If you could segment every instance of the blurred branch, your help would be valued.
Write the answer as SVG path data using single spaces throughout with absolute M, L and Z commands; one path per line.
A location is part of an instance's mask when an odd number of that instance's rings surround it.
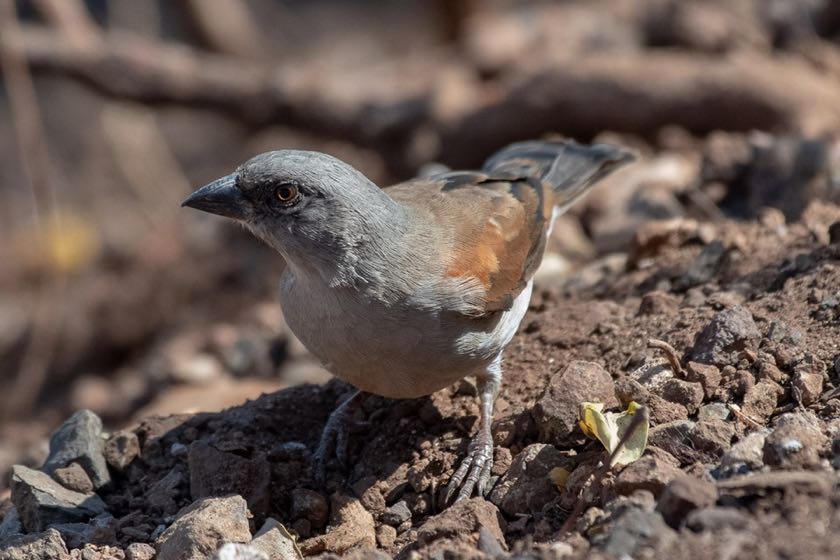
M 17 137 L 25 174 L 35 201 L 38 225 L 42 224 L 44 216 L 53 212 L 52 194 L 50 187 L 50 162 L 34 85 L 26 60 L 20 47 L 21 36 L 13 0 L 0 0 L 0 28 L 3 32 L 3 42 L 0 46 L 0 63 L 11 109 L 14 131 Z M 55 351 L 62 322 L 62 306 L 61 297 L 64 285 L 64 275 L 55 275 L 49 283 L 41 286 L 33 309 L 29 335 L 17 374 L 3 400 L 2 414 L 7 418 L 31 407 L 39 395 L 45 381 Z M 32 251 L 38 251 L 41 247 L 32 247 Z
M 84 4 L 81 0 L 32 0 L 36 7 L 50 24 L 64 34 L 65 38 L 77 48 L 83 49 L 88 48 L 101 47 L 100 30 L 91 17 Z
M 440 80 L 432 80 L 409 91 L 401 87 L 406 68 L 398 64 L 376 78 L 379 89 L 404 93 L 384 101 L 373 101 L 365 88 L 346 87 L 294 68 L 278 68 L 221 55 L 213 55 L 127 33 L 106 33 L 100 47 L 85 49 L 75 47 L 59 35 L 37 28 L 26 28 L 20 46 L 33 68 L 74 76 L 110 96 L 150 103 L 177 103 L 226 111 L 257 126 L 279 123 L 350 140 L 396 153 L 399 160 L 418 133 L 440 138 L 433 158 L 445 153 L 448 165 L 475 165 L 486 154 L 510 141 L 552 130 L 585 139 L 607 129 L 653 137 L 663 125 L 677 125 L 699 135 L 714 130 L 788 129 L 814 134 L 840 126 L 840 88 L 834 79 L 791 57 L 748 54 L 719 58 L 671 51 L 613 54 L 594 54 L 541 68 L 522 68 L 493 86 L 498 93 L 488 97 L 480 87 L 464 93 L 461 113 L 435 116 L 433 108 Z
M 241 0 L 183 0 L 187 13 L 203 39 L 211 49 L 217 52 L 252 59 L 257 59 L 264 55 L 265 51 L 259 27 L 253 17 L 246 3 Z

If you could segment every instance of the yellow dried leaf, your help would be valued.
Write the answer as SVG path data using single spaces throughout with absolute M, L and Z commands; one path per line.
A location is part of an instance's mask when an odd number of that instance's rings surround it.
M 599 440 L 610 455 L 614 451 L 629 427 L 639 407 L 637 403 L 631 402 L 626 410 L 620 413 L 612 412 L 603 412 L 604 405 L 600 403 L 593 403 L 583 402 L 580 407 L 580 419 L 579 424 L 583 432 L 590 438 Z M 649 425 L 645 422 L 639 426 L 626 442 L 613 460 L 613 464 L 628 464 L 638 459 L 643 453 L 646 447 Z
M 68 210 L 57 210 L 39 227 L 24 232 L 18 236 L 16 244 L 23 263 L 33 269 L 54 274 L 68 274 L 79 270 L 90 263 L 98 254 L 101 242 L 97 230 L 91 223 L 80 216 Z

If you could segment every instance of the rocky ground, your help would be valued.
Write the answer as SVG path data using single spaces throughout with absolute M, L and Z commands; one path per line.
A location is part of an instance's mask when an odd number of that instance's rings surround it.
M 834 558 L 838 549 L 840 436 L 840 11 L 831 0 L 569 0 L 562 2 L 339 2 L 86 2 L 18 1 L 19 45 L 6 27 L 15 19 L 0 11 L 0 53 L 29 64 L 35 90 L 28 104 L 4 95 L 0 109 L 0 260 L 0 322 L 0 559 L 284 559 L 305 556 L 372 558 Z M 470 380 L 417 401 L 368 400 L 359 416 L 348 466 L 332 465 L 325 487 L 310 478 L 310 456 L 326 417 L 352 389 L 331 379 L 288 330 L 274 293 L 283 262 L 241 229 L 178 207 L 189 191 L 269 148 L 315 149 L 339 156 L 384 186 L 433 166 L 472 167 L 510 141 L 556 135 L 623 144 L 639 151 L 640 161 L 609 178 L 555 225 L 528 315 L 506 353 L 505 376 L 492 427 L 497 450 L 489 495 L 446 507 L 440 493 L 466 449 L 478 418 L 476 389 Z M 650 421 L 648 448 L 641 460 L 606 470 L 606 452 L 578 428 L 579 405 L 590 400 L 621 411 L 632 401 L 646 406 Z M 217 9 L 239 5 L 238 25 L 220 25 Z M 25 150 L 40 136 L 46 155 Z M 26 68 L 18 68 L 17 85 L 26 89 Z
M 440 493 L 465 449 L 479 413 L 474 386 L 468 381 L 420 400 L 366 402 L 361 426 L 352 441 L 352 464 L 331 470 L 326 487 L 311 479 L 309 457 L 327 415 L 351 390 L 339 381 L 284 389 L 222 412 L 146 418 L 133 428 L 106 435 L 96 414 L 81 410 L 66 421 L 51 439 L 49 455 L 41 470 L 16 465 L 0 531 L 3 558 L 210 558 L 222 543 L 240 543 L 217 552 L 219 558 L 285 558 L 323 554 L 417 558 L 471 557 L 572 558 L 582 557 L 801 558 L 830 557 L 839 545 L 840 511 L 836 490 L 840 443 L 840 207 L 813 200 L 796 221 L 787 222 L 781 212 L 767 208 L 755 220 L 702 222 L 681 218 L 647 222 L 634 233 L 630 251 L 594 261 L 559 284 L 544 283 L 506 356 L 505 378 L 494 421 L 495 460 L 490 494 L 445 508 Z M 579 403 L 593 400 L 618 409 L 633 400 L 648 407 L 651 425 L 648 449 L 639 461 L 595 477 L 606 454 L 597 443 L 584 437 L 577 425 Z M 677 365 L 647 341 L 664 340 L 676 349 Z M 581 500 L 586 505 L 565 535 L 560 529 Z M 558 466 L 571 474 L 559 487 L 549 473 Z

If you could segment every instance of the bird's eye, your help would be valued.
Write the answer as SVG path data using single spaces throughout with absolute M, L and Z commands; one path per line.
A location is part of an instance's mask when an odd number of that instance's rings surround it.
M 274 193 L 277 200 L 282 204 L 287 206 L 293 204 L 298 200 L 300 195 L 297 186 L 290 184 L 283 184 L 276 188 Z

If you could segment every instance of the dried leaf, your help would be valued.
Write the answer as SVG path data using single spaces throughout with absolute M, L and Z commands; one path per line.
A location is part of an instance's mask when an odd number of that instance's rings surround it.
M 583 432 L 590 438 L 599 440 L 609 454 L 613 452 L 629 427 L 639 407 L 637 403 L 631 402 L 626 410 L 622 412 L 603 412 L 604 405 L 600 403 L 593 403 L 583 402 L 580 408 L 580 420 L 579 424 Z M 613 460 L 613 464 L 628 464 L 638 459 L 643 453 L 646 447 L 649 426 L 644 422 L 629 438 Z

